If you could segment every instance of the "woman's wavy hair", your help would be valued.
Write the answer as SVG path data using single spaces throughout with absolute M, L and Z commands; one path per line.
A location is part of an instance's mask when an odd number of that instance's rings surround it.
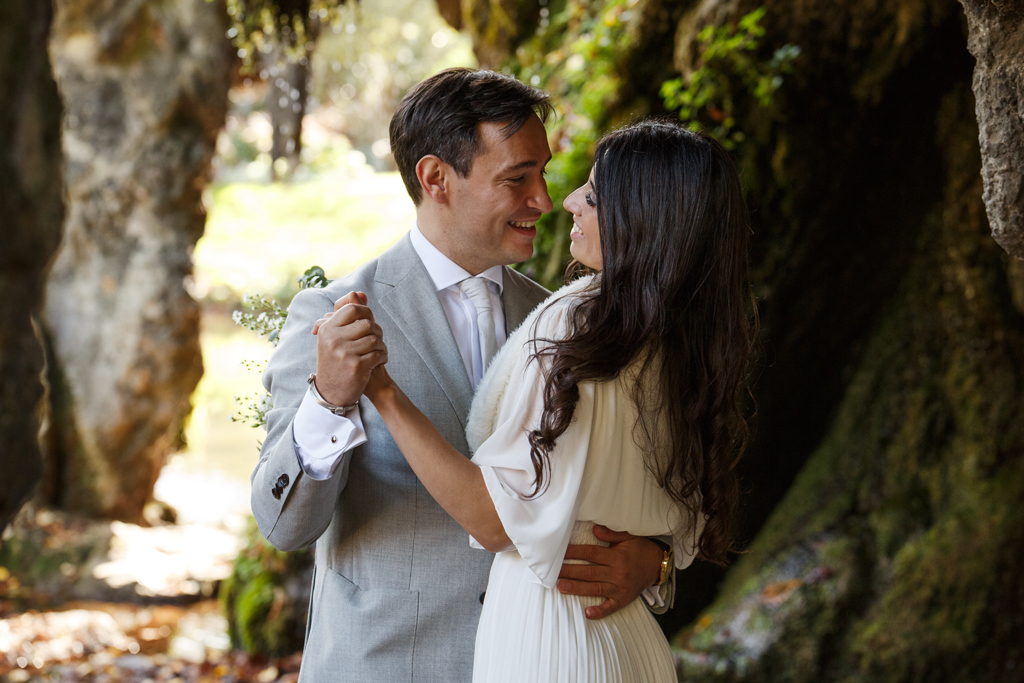
M 539 427 L 529 434 L 538 495 L 545 487 L 550 455 L 557 440 L 570 425 L 579 396 L 578 383 L 612 380 L 628 369 L 636 378 L 632 398 L 640 414 L 634 435 L 645 454 L 645 464 L 675 501 L 689 510 L 692 525 L 703 514 L 705 526 L 699 542 L 699 557 L 723 565 L 733 547 L 733 526 L 739 491 L 735 468 L 747 442 L 748 431 L 744 413 L 745 378 L 756 327 L 756 310 L 748 277 L 749 218 L 736 168 L 727 152 L 715 140 L 670 121 L 646 119 L 605 136 L 596 147 L 593 197 L 596 201 L 603 263 L 602 272 L 569 308 L 569 336 L 562 341 L 548 340 L 536 353 L 545 368 L 544 407 Z

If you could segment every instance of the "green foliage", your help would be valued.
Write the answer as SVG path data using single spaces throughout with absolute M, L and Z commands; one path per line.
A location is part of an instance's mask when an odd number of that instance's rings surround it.
M 290 552 L 279 551 L 263 538 L 251 517 L 246 532 L 247 546 L 235 559 L 232 573 L 223 583 L 219 592 L 219 599 L 228 624 L 228 632 L 233 646 L 254 654 L 269 655 L 287 654 L 301 649 L 306 604 L 300 599 L 308 593 L 308 578 L 312 564 L 312 551 L 307 549 Z
M 268 299 L 258 294 L 245 294 L 242 303 L 250 308 L 252 312 L 235 311 L 232 316 L 235 323 L 260 335 L 267 337 L 269 343 L 274 347 L 278 344 L 280 332 L 286 322 L 287 312 L 276 300 Z M 266 414 L 272 407 L 270 393 L 263 393 L 234 397 L 239 409 L 238 415 L 230 417 L 232 422 L 241 422 L 255 428 L 266 427 Z M 321 267 L 314 265 L 305 271 L 297 280 L 301 289 L 326 287 L 330 281 Z M 244 366 L 250 370 L 261 372 L 265 369 L 264 364 L 243 359 Z
M 260 337 L 267 337 L 268 342 L 275 348 L 279 340 L 279 334 L 287 316 L 287 311 L 280 306 L 276 300 L 266 298 L 258 294 L 251 295 L 247 294 L 243 296 L 242 305 L 250 308 L 251 312 L 237 310 L 233 312 L 232 317 L 236 324 L 257 333 Z
M 587 180 L 596 143 L 605 132 L 648 110 L 649 102 L 625 102 L 621 100 L 630 83 L 629 56 L 635 48 L 637 0 L 612 0 L 598 4 L 569 0 L 561 4 L 552 3 L 549 16 L 543 16 L 536 36 L 519 47 L 507 66 L 522 81 L 547 88 L 554 95 L 556 115 L 549 125 L 553 156 L 547 170 L 548 187 L 556 210 L 540 219 L 534 256 L 520 268 L 550 288 L 557 286 L 567 257 L 570 216 L 559 209 L 564 198 Z M 745 137 L 736 127 L 737 119 L 755 107 L 769 110 L 784 75 L 790 73 L 801 49 L 792 45 L 782 46 L 767 61 L 758 58 L 765 29 L 759 24 L 766 11 L 762 8 L 743 17 L 735 27 L 708 27 L 699 35 L 703 47 L 699 67 L 688 79 L 678 78 L 664 83 L 661 94 L 666 108 L 691 121 L 691 128 L 705 128 L 731 150 Z
M 800 54 L 800 47 L 790 44 L 777 48 L 769 61 L 759 60 L 758 53 L 765 31 L 760 22 L 766 11 L 763 7 L 742 17 L 736 26 L 707 26 L 699 34 L 702 50 L 698 68 L 688 76 L 667 81 L 662 85 L 661 94 L 667 109 L 678 112 L 679 118 L 689 121 L 690 130 L 706 130 L 728 149 L 733 149 L 746 138 L 744 133 L 736 127 L 737 116 L 742 113 L 739 100 L 750 97 L 762 110 L 771 108 L 774 95 L 783 83 L 783 75 L 792 73 L 793 63 Z
M 330 283 L 323 268 L 314 265 L 305 271 L 297 280 L 301 289 L 312 288 L 317 289 L 325 287 Z
M 277 48 L 283 48 L 289 59 L 305 63 L 313 52 L 315 39 L 321 25 L 330 21 L 338 12 L 339 6 L 344 6 L 348 0 L 226 0 L 227 12 L 232 25 L 227 34 L 237 49 L 243 72 L 251 72 L 258 63 L 260 53 L 270 55 Z

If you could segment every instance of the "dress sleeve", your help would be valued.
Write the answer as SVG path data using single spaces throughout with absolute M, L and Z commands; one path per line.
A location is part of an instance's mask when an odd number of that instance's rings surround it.
M 680 525 L 682 530 L 673 535 L 673 547 L 674 563 L 677 570 L 685 569 L 695 560 L 699 550 L 699 542 L 705 526 L 703 514 L 698 513 L 697 518 L 693 523 L 692 527 L 685 525 Z
M 539 361 L 529 358 L 535 348 L 532 342 L 525 345 L 512 372 L 494 431 L 478 448 L 472 460 L 481 469 L 488 490 L 507 535 L 541 584 L 550 588 L 555 587 L 579 506 L 579 492 L 589 447 L 594 415 L 594 384 L 585 382 L 579 385 L 579 398 L 571 425 L 558 440 L 549 458 L 548 477 L 539 494 L 534 497 L 535 471 L 530 455 L 529 432 L 538 427 L 543 409 L 544 376 Z M 565 318 L 560 315 L 544 315 L 538 327 L 536 337 L 547 338 Z

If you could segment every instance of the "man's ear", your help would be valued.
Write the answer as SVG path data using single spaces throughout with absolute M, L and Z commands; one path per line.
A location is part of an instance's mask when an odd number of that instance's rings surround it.
M 426 198 L 430 199 L 439 204 L 447 204 L 449 200 L 449 177 L 453 170 L 450 166 L 434 155 L 426 155 L 420 159 L 416 166 L 416 175 Z

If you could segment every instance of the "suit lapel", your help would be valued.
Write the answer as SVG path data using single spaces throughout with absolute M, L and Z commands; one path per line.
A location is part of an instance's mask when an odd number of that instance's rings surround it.
M 375 281 L 393 286 L 392 290 L 380 297 L 381 308 L 395 321 L 397 327 L 420 356 L 447 397 L 464 428 L 472 400 L 473 390 L 460 353 L 440 302 L 433 282 L 406 234 L 394 247 L 379 258 Z

